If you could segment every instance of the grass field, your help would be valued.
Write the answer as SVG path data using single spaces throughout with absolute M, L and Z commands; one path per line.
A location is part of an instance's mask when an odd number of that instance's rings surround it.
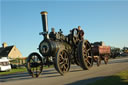
M 0 75 L 4 75 L 16 73 L 21 72 L 27 72 L 27 69 L 25 68 L 19 68 L 15 69 L 11 69 L 10 71 L 4 72 L 0 72 Z M 50 67 L 46 66 L 43 67 L 43 69 L 52 68 L 53 66 L 52 64 Z
M 20 68 L 16 69 L 11 69 L 10 71 L 4 72 L 0 72 L 0 75 L 5 75 L 14 73 L 23 72 L 27 72 L 27 69 L 25 68 Z
M 98 80 L 95 82 L 87 85 L 128 85 L 128 69 L 127 71 L 123 71 L 117 74 L 112 76 L 106 77 L 105 78 L 101 80 Z

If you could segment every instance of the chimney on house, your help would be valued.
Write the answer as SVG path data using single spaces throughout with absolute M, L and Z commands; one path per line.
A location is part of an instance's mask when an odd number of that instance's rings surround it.
M 8 46 L 6 42 L 5 41 L 2 45 L 3 49 L 4 48 Z

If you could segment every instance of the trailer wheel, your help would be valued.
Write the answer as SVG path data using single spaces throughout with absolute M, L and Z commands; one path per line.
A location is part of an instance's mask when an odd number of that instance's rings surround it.
M 104 63 L 107 64 L 108 62 L 108 56 L 105 56 L 104 59 Z
M 84 41 L 80 41 L 78 45 L 78 57 L 80 62 L 80 66 L 81 66 L 83 70 L 88 70 L 89 68 L 93 66 L 93 59 L 91 50 L 91 46 L 89 42 L 86 40 L 82 40 Z
M 100 67 L 101 61 L 101 60 L 100 56 L 98 56 L 96 62 L 98 67 L 99 65 Z
M 68 72 L 70 68 L 70 61 L 68 53 L 64 50 L 59 49 L 57 53 L 56 54 L 54 61 L 54 66 L 57 71 L 62 75 L 64 75 L 64 73 Z
M 42 58 L 38 53 L 34 52 L 35 53 L 32 53 L 28 56 L 26 65 L 28 73 L 33 77 L 38 77 L 43 70 L 43 63 Z

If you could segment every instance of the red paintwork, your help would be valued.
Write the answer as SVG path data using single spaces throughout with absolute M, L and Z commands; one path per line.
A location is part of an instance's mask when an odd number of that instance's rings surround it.
M 93 48 L 92 46 L 92 51 L 93 55 L 99 55 L 106 54 L 110 54 L 111 50 L 110 51 L 110 46 L 94 46 Z

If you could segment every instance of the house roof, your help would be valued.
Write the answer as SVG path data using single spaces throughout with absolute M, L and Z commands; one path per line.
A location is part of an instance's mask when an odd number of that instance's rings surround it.
M 8 53 L 9 54 L 11 50 L 14 46 L 6 46 L 8 47 L 3 48 L 5 47 L 1 47 L 0 50 L 0 57 L 8 57 Z

